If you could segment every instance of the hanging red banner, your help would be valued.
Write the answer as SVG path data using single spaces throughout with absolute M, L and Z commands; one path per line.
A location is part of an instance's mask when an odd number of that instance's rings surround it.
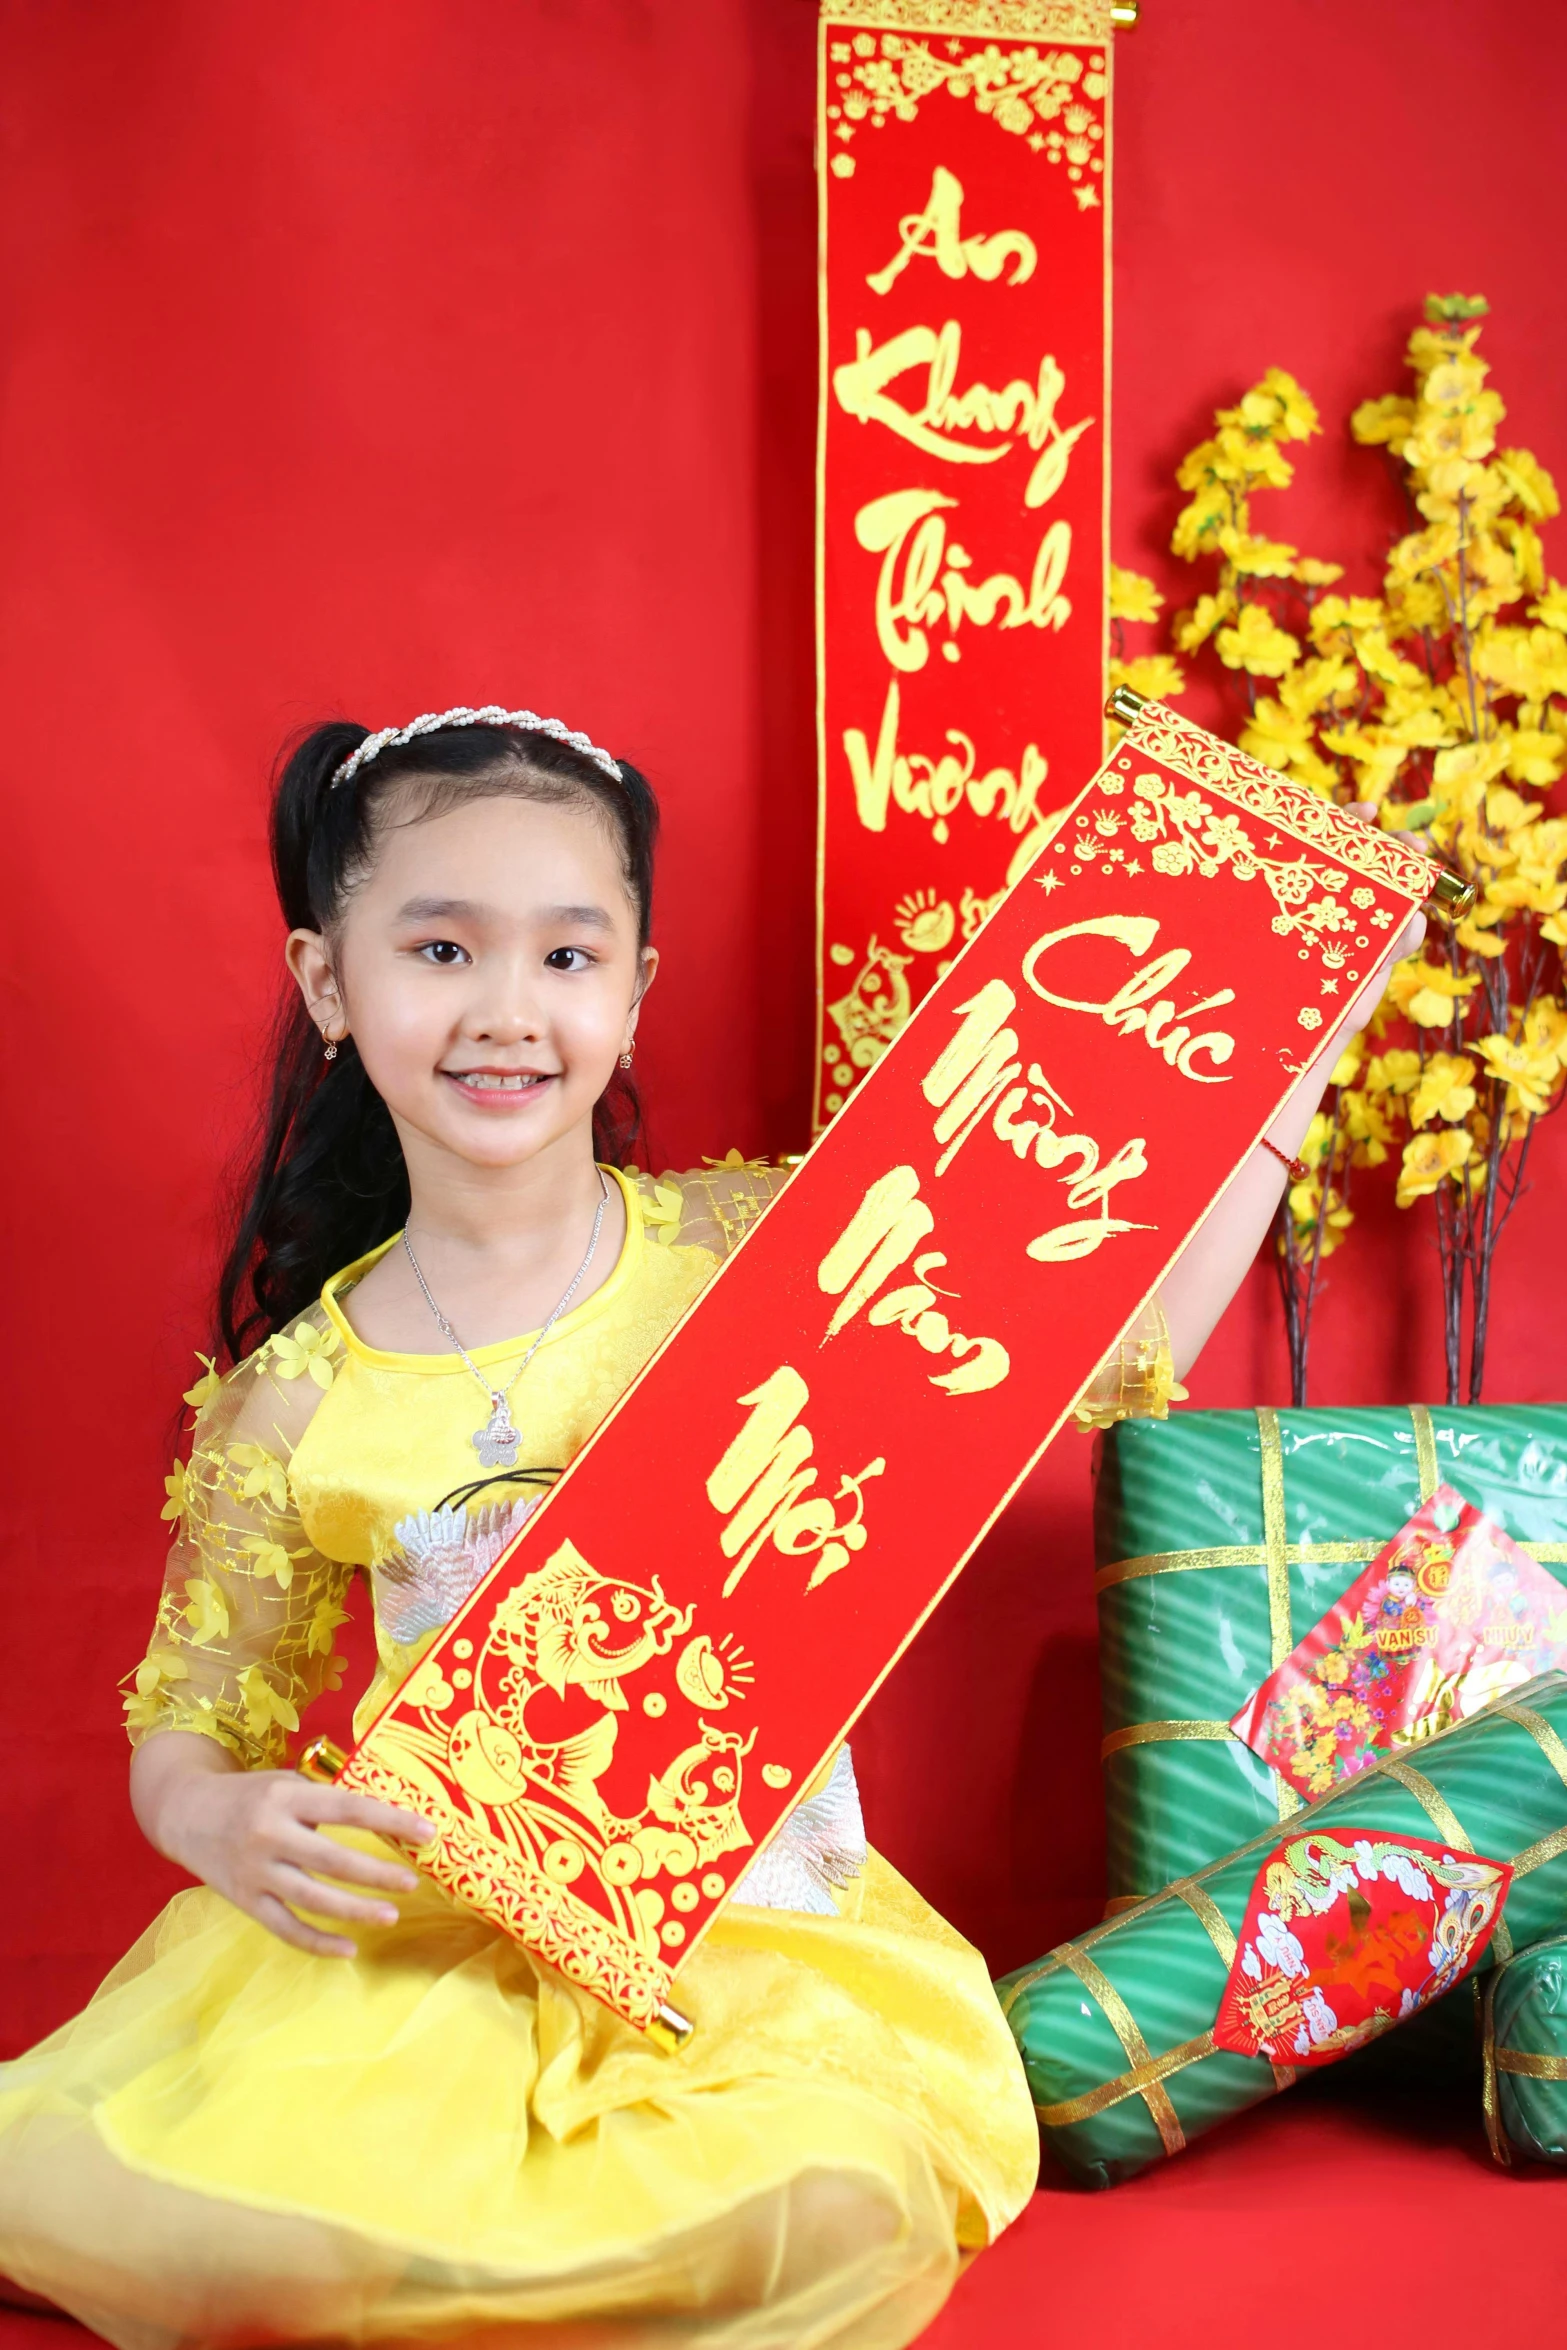
M 832 1116 L 1033 854 L 1045 814 L 1062 803 L 1102 756 L 1107 574 L 1110 0 L 823 0 L 819 37 L 820 392 L 817 503 L 819 832 L 816 1126 Z
M 1373 830 L 1151 703 L 1037 859 L 366 1734 L 342 1782 L 431 1812 L 442 1832 L 418 1860 L 454 1893 L 640 2025 L 656 2024 L 675 1975 L 734 1884 L 812 1781 L 1362 988 L 1434 869 L 1399 838 Z

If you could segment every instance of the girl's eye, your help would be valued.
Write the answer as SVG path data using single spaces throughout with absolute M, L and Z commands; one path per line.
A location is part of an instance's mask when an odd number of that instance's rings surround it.
M 446 939 L 424 943 L 417 951 L 425 959 L 437 965 L 449 967 L 467 959 L 465 950 L 455 942 Z
M 578 971 L 590 967 L 593 958 L 581 947 L 562 947 L 551 951 L 544 958 L 547 968 L 557 971 Z

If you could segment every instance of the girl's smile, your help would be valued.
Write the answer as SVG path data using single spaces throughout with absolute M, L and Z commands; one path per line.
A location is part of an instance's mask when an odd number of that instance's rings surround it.
M 524 1070 L 519 1071 L 485 1067 L 458 1070 L 442 1069 L 440 1073 L 469 1105 L 487 1115 L 510 1112 L 525 1104 L 531 1108 L 558 1078 L 559 1072 Z

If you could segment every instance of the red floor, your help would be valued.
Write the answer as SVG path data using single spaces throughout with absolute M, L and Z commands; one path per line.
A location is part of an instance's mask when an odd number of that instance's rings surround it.
M 1142 2179 L 1103 2195 L 1047 2186 L 1000 2244 L 974 2264 L 940 2319 L 923 2338 L 923 2350 L 1216 2350 L 1214 2345 L 1258 2340 L 1269 2350 L 1310 2350 L 1361 2338 L 1402 2345 L 1424 2339 L 1432 2309 L 1470 2307 L 1469 2319 L 1436 2329 L 1445 2336 L 1560 2344 L 1567 2321 L 1567 2230 L 1559 2235 L 1567 2177 L 1538 2166 L 1503 2174 L 1489 2163 L 1475 2105 L 1459 2092 L 1377 2106 L 1318 2086 L 1258 2110 Z M 0 2350 L 68 2350 L 91 2339 L 72 2325 L 0 2310 Z

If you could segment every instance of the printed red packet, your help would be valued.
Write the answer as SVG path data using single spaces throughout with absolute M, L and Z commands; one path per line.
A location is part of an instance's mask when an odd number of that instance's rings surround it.
M 1513 1877 L 1509 1864 L 1451 1850 L 1429 1840 L 1341 1828 L 1336 1835 L 1306 1834 L 1280 1845 L 1258 1871 L 1212 2037 L 1217 2048 L 1297 2067 L 1333 2063 L 1452 1988 L 1485 1953 Z
M 1233 1718 L 1234 1733 L 1307 1798 L 1326 1794 L 1393 1751 L 1448 1728 L 1538 1673 L 1567 1665 L 1567 1591 L 1492 1520 L 1445 1484 L 1415 1514 Z

